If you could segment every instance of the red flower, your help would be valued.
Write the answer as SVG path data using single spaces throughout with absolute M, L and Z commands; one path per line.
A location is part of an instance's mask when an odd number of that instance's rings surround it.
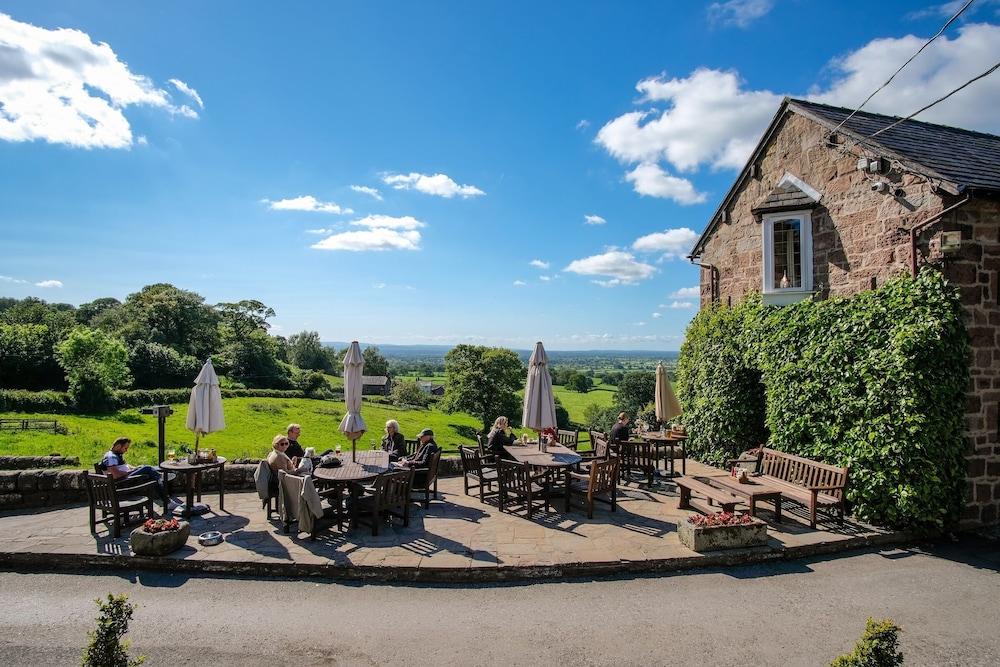
M 730 526 L 735 525 L 744 525 L 752 523 L 753 519 L 749 514 L 744 513 L 739 515 L 729 512 L 720 512 L 712 515 L 694 515 L 688 518 L 688 522 L 695 526 L 702 527 Z
M 178 521 L 174 518 L 169 519 L 164 519 L 148 519 L 143 525 L 145 532 L 152 533 L 156 533 L 177 530 L 180 528 Z

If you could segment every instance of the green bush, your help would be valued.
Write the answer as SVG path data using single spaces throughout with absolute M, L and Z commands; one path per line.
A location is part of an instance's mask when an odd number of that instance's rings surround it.
M 130 385 L 131 379 L 127 363 L 129 354 L 123 342 L 101 331 L 78 326 L 55 348 L 57 360 L 66 372 L 70 395 L 77 406 L 87 410 L 103 410 L 112 406 L 112 392 Z
M 428 406 L 430 402 L 430 394 L 422 390 L 416 381 L 397 381 L 393 386 L 390 394 L 391 402 L 396 406 L 413 405 L 424 407 Z
M 689 450 L 696 456 L 714 462 L 766 441 L 775 449 L 851 467 L 847 498 L 854 514 L 864 520 L 891 526 L 943 525 L 956 517 L 961 507 L 964 474 L 962 433 L 969 349 L 957 292 L 936 271 L 926 270 L 916 278 L 899 277 L 880 288 L 851 297 L 765 308 L 756 296 L 731 309 L 716 307 L 701 312 L 689 326 L 678 367 L 678 388 L 690 433 Z
M 625 374 L 617 386 L 614 403 L 618 410 L 626 412 L 633 419 L 649 403 L 655 399 L 655 376 L 653 372 L 633 371 Z
M 32 413 L 61 413 L 88 412 L 75 405 L 67 392 L 42 391 L 36 392 L 21 390 L 0 390 L 0 411 Z M 118 391 L 113 392 L 110 402 L 110 411 L 148 406 L 152 405 L 186 403 L 190 400 L 191 388 L 183 389 L 157 389 Z M 255 398 L 307 398 L 305 392 L 297 390 L 249 389 L 221 389 L 222 398 L 246 397 Z M 334 400 L 343 400 L 342 393 L 328 393 L 318 392 L 310 397 L 315 398 L 320 396 Z
M 588 405 L 584 409 L 584 427 L 588 430 L 595 430 L 610 434 L 610 431 L 616 421 L 619 410 L 613 406 L 602 406 L 599 404 L 593 403 Z
M 831 663 L 831 667 L 897 667 L 903 664 L 903 655 L 898 649 L 898 635 L 901 629 L 890 619 L 875 620 L 869 617 L 864 633 L 856 645 L 852 653 L 841 655 Z
M 95 600 L 101 612 L 97 618 L 97 629 L 88 633 L 89 641 L 82 654 L 81 664 L 85 667 L 130 667 L 142 664 L 146 658 L 140 655 L 133 660 L 128 654 L 130 642 L 122 639 L 126 634 L 134 612 L 134 605 L 128 602 L 126 595 L 115 596 L 109 593 L 106 600 L 99 599 Z
M 135 341 L 130 346 L 128 363 L 135 388 L 148 389 L 174 387 L 190 387 L 194 377 L 198 374 L 203 362 L 192 356 L 181 354 L 171 348 L 161 344 L 147 341 Z
M 45 391 L 10 390 L 0 390 L 0 411 L 9 412 L 48 413 L 64 413 L 74 411 L 73 403 L 67 392 Z

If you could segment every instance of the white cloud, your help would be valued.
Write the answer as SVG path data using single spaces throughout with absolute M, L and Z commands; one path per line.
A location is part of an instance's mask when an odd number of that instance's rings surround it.
M 383 201 L 383 198 L 379 190 L 375 188 L 367 186 L 355 185 L 351 185 L 350 189 L 356 192 L 368 195 L 379 201 Z
M 427 175 L 414 172 L 409 174 L 385 174 L 382 181 L 396 189 L 405 190 L 413 189 L 424 193 L 447 198 L 458 196 L 465 198 L 486 195 L 484 191 L 472 185 L 460 185 L 448 176 L 440 173 L 432 175 Z
M 35 283 L 35 286 L 42 288 L 63 288 L 63 283 L 58 280 L 44 280 Z
M 298 197 L 273 201 L 266 199 L 260 200 L 264 203 L 267 204 L 271 210 L 286 210 L 351 215 L 354 211 L 349 208 L 344 208 L 332 202 L 324 202 L 317 200 L 313 195 L 304 195 Z
M 633 326 L 641 327 L 646 325 L 646 322 L 643 321 L 633 322 Z
M 651 316 L 654 319 L 658 319 L 662 317 L 662 314 L 659 312 L 653 312 Z
M 518 287 L 522 287 L 527 285 L 527 283 L 521 280 L 517 280 L 513 281 L 513 286 Z
M 318 228 L 314 229 L 309 229 L 305 232 L 309 234 L 320 235 L 324 235 L 334 233 L 336 230 L 332 228 Z
M 400 231 L 383 228 L 375 228 L 362 231 L 351 231 L 334 234 L 312 245 L 313 249 L 327 250 L 362 251 L 419 250 L 421 238 L 420 231 Z
M 550 267 L 550 263 L 539 259 L 533 259 L 529 264 L 533 267 L 541 269 L 547 269 Z
M 205 108 L 204 102 L 196 90 L 181 80 L 174 78 L 167 80 L 179 91 L 194 100 L 203 111 Z
M 907 13 L 904 17 L 909 20 L 918 20 L 928 18 L 936 18 L 947 19 L 954 15 L 962 6 L 966 4 L 966 0 L 951 0 L 951 1 Z M 964 12 L 962 19 L 966 19 L 976 12 L 978 9 L 992 5 L 1000 4 L 1000 0 L 979 0 Z
M 698 238 L 698 234 L 689 228 L 677 228 L 645 235 L 637 239 L 632 245 L 632 249 L 638 252 L 655 252 L 662 253 L 665 259 L 676 258 L 681 258 L 687 255 Z
M 576 125 L 576 130 L 583 130 L 589 127 L 591 123 L 586 119 L 581 119 Z
M 628 284 L 647 279 L 656 273 L 656 268 L 651 265 L 637 261 L 631 253 L 615 249 L 610 249 L 604 253 L 572 261 L 564 270 L 582 275 L 595 276 L 607 276 L 614 280 L 594 281 L 602 286 L 608 287 L 623 284 Z
M 382 282 L 377 282 L 379 283 L 375 283 L 371 286 L 375 289 L 383 289 L 386 287 L 386 283 Z
M 128 148 L 133 142 L 131 127 L 123 112 L 128 106 L 143 105 L 162 109 L 172 114 L 197 118 L 197 112 L 184 105 L 174 105 L 167 91 L 156 86 L 149 77 L 132 72 L 106 42 L 95 43 L 84 31 L 63 28 L 51 30 L 15 20 L 0 12 L 0 140 L 17 142 L 37 140 L 86 148 Z
M 632 183 L 634 191 L 641 195 L 672 199 L 681 204 L 687 205 L 701 203 L 706 200 L 706 194 L 697 192 L 692 182 L 686 179 L 669 175 L 658 165 L 654 163 L 641 163 L 630 172 L 626 173 L 625 179 Z
M 545 282 L 549 282 L 551 279 L 551 277 L 547 275 L 541 275 L 540 277 L 539 275 L 539 280 Z
M 672 298 L 678 299 L 693 298 L 700 298 L 700 286 L 692 286 L 678 289 L 669 295 Z
M 141 146 L 147 146 L 148 144 L 148 140 L 146 136 L 145 135 L 141 135 L 136 138 L 136 143 Z
M 673 301 L 669 307 L 673 309 L 688 309 L 693 308 L 695 304 L 691 302 L 677 301 Z
M 773 8 L 775 0 L 726 0 L 721 2 L 714 2 L 708 8 L 709 19 L 714 23 L 742 28 L 746 28 L 754 21 L 764 16 Z
M 370 215 L 363 218 L 348 223 L 353 226 L 360 226 L 372 228 L 396 229 L 413 230 L 425 227 L 427 225 L 411 216 L 396 217 L 383 215 Z
M 0 282 L 12 283 L 13 284 L 28 284 L 28 281 L 4 275 L 0 275 Z
M 585 220 L 585 224 L 590 225 L 601 225 L 606 224 L 607 220 L 598 215 L 588 214 L 584 216 Z

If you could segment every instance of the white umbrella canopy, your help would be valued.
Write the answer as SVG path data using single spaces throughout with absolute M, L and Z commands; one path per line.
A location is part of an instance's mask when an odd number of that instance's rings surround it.
M 226 426 L 223 412 L 221 392 L 218 377 L 210 359 L 204 365 L 196 379 L 192 391 L 188 409 L 186 424 L 187 429 L 192 431 L 199 437 L 206 434 L 223 430 Z
M 353 340 L 344 358 L 344 390 L 347 413 L 342 420 L 338 429 L 354 442 L 367 428 L 365 423 L 360 413 L 362 400 L 362 379 L 364 360 L 358 342 Z
M 522 423 L 524 427 L 540 431 L 547 428 L 556 428 L 557 424 L 556 420 L 554 398 L 551 380 L 547 367 L 548 360 L 542 342 L 537 342 L 534 350 L 529 360 L 526 386 L 524 397 Z
M 658 363 L 655 374 L 655 411 L 656 417 L 659 421 L 664 422 L 681 414 L 682 410 L 662 363 Z

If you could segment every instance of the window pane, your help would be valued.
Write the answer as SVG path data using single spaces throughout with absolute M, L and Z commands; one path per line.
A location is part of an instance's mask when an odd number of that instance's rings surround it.
M 774 283 L 772 287 L 777 289 L 784 288 L 802 288 L 801 263 L 800 221 L 796 219 L 786 219 L 773 222 L 773 264 L 774 268 L 773 279 Z

